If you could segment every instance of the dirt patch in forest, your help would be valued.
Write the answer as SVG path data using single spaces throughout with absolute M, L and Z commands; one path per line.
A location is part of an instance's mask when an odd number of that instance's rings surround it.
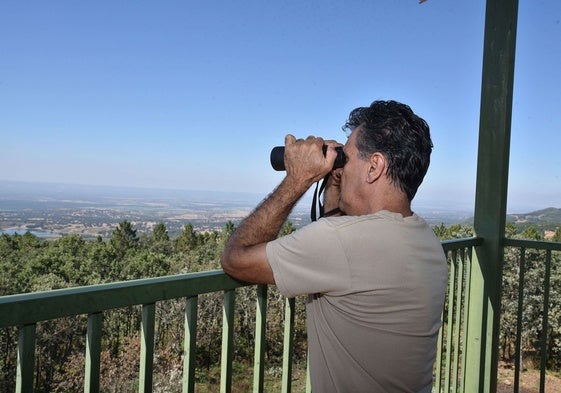
M 520 376 L 520 386 L 519 393 L 539 393 L 540 385 L 540 370 L 528 370 L 522 372 Z M 514 368 L 499 367 L 498 374 L 497 393 L 510 393 L 514 392 Z M 561 377 L 547 373 L 545 380 L 545 392 L 550 393 L 561 393 Z

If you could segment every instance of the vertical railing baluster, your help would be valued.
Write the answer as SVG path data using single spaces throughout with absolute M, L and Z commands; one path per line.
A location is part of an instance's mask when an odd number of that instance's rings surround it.
M 99 392 L 100 386 L 100 368 L 101 346 L 102 322 L 102 312 L 89 314 L 87 323 L 86 346 L 85 371 L 84 388 L 84 393 L 92 393 Z
M 462 338 L 463 338 L 461 347 L 460 376 L 459 392 L 464 392 L 466 379 L 465 374 L 467 345 L 468 345 L 466 338 L 466 323 L 469 317 L 470 286 L 472 256 L 473 248 L 471 247 L 464 249 L 464 253 L 465 261 L 464 259 L 465 271 L 463 304 L 462 331 Z
M 294 330 L 295 308 L 295 298 L 285 299 L 285 308 L 284 329 L 283 350 L 282 385 L 282 393 L 291 393 L 292 373 L 293 347 Z
M 307 356 L 306 375 L 306 388 L 305 392 L 307 393 L 311 393 L 311 385 L 310 366 L 310 360 L 309 351 L 308 349 Z
M 541 354 L 540 381 L 540 393 L 545 393 L 545 381 L 547 365 L 547 341 L 548 335 L 547 333 L 548 327 L 549 300 L 550 290 L 551 262 L 551 251 L 549 248 L 546 252 L 544 287 L 544 301 L 542 321 L 542 330 L 540 356 Z
M 449 275 L 448 294 L 448 303 L 447 301 L 448 308 L 447 312 L 446 341 L 445 368 L 445 375 L 444 392 L 448 393 L 450 390 L 451 364 L 452 350 L 453 328 L 454 303 L 456 287 L 455 289 L 456 276 L 457 250 L 453 250 L 451 259 Z
M 439 392 L 441 391 L 442 381 L 442 361 L 443 335 L 443 324 L 439 330 L 437 345 L 437 351 L 435 363 L 435 375 L 433 383 L 434 391 Z M 444 314 L 442 311 L 441 316 L 441 321 L 444 321 Z
M 195 296 L 187 298 L 186 303 L 184 333 L 184 353 L 183 376 L 183 393 L 195 393 L 195 370 L 196 348 L 197 325 L 198 317 L 198 296 Z
M 444 307 L 441 313 L 441 318 L 442 324 L 439 330 L 438 338 L 437 343 L 437 350 L 435 364 L 435 375 L 433 383 L 434 390 L 437 392 L 441 392 L 442 380 L 442 368 L 443 366 L 442 361 L 442 357 L 444 334 L 443 335 L 445 319 L 444 318 Z M 447 261 L 451 261 L 451 257 L 447 251 L 446 256 Z M 445 300 L 449 296 L 447 291 Z
M 253 392 L 258 393 L 262 393 L 264 390 L 264 370 L 265 366 L 264 362 L 265 358 L 266 334 L 267 291 L 267 285 L 257 285 L 257 292 L 256 316 L 255 329 L 255 337 L 253 381 Z
M 221 393 L 227 393 L 231 392 L 232 386 L 232 369 L 233 347 L 234 319 L 235 297 L 235 290 L 227 290 L 224 294 L 223 310 L 222 333 L 221 379 L 220 390 Z
M 518 291 L 517 318 L 516 338 L 515 347 L 515 360 L 514 383 L 514 393 L 519 393 L 521 365 L 521 350 L 523 319 L 524 282 L 525 280 L 525 252 L 526 250 L 523 246 L 520 250 L 520 259 L 519 270 Z
M 452 385 L 454 393 L 458 391 L 458 376 L 460 343 L 462 308 L 463 284 L 463 274 L 464 258 L 465 254 L 463 249 L 459 249 L 459 257 L 457 256 L 458 266 L 457 270 L 455 308 L 455 319 L 453 329 L 453 337 L 454 341 L 453 346 L 454 350 L 454 354 L 452 362 Z
M 155 326 L 155 303 L 145 304 L 142 306 L 141 345 L 140 374 L 139 372 L 139 393 L 148 393 L 152 392 L 153 372 L 154 348 Z
M 34 371 L 35 355 L 36 329 L 36 324 L 30 324 L 19 327 L 18 338 L 18 346 L 16 386 L 16 393 L 22 393 L 33 392 Z

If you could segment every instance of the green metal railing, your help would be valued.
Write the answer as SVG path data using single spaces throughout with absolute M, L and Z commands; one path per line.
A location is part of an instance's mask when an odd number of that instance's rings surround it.
M 504 246 L 519 249 L 518 264 L 518 281 L 517 318 L 516 339 L 514 361 L 515 365 L 514 376 L 514 393 L 520 392 L 520 378 L 522 369 L 521 364 L 523 323 L 523 312 L 525 301 L 525 293 L 524 295 L 526 269 L 527 251 L 532 250 L 542 252 L 544 255 L 538 259 L 543 265 L 544 270 L 543 285 L 541 333 L 539 338 L 540 346 L 540 380 L 539 393 L 546 393 L 546 372 L 548 356 L 551 356 L 547 349 L 549 325 L 549 314 L 551 281 L 552 277 L 551 274 L 553 261 L 552 257 L 552 253 L 561 251 L 561 243 L 544 241 L 536 241 L 513 239 L 505 239 Z
M 84 392 L 99 392 L 102 316 L 103 311 L 130 306 L 141 305 L 142 320 L 141 325 L 141 356 L 139 378 L 139 392 L 152 392 L 152 384 L 155 332 L 155 302 L 184 298 L 186 303 L 185 322 L 183 392 L 195 392 L 195 354 L 197 323 L 197 308 L 199 294 L 224 291 L 223 312 L 221 371 L 221 392 L 231 392 L 235 290 L 247 285 L 231 278 L 220 270 L 212 271 L 83 287 L 0 297 L 0 328 L 15 326 L 19 328 L 16 392 L 32 392 L 34 380 L 36 326 L 38 322 L 70 316 L 87 314 L 85 378 Z M 267 296 L 267 287 L 259 284 L 257 291 L 256 330 L 254 372 L 254 392 L 263 392 L 265 331 Z M 290 391 L 291 372 L 290 359 L 285 359 L 283 373 L 283 391 Z M 287 321 L 294 321 L 294 300 L 289 300 L 286 309 Z M 289 323 L 285 332 L 285 342 L 290 343 L 294 325 Z
M 156 302 L 183 298 L 185 302 L 183 385 L 183 392 L 195 392 L 195 351 L 198 320 L 197 315 L 199 295 L 214 292 L 223 292 L 222 346 L 220 388 L 221 392 L 230 392 L 232 388 L 232 365 L 234 312 L 236 289 L 247 285 L 231 278 L 220 270 L 212 271 L 60 290 L 0 297 L 0 328 L 17 326 L 19 330 L 16 392 L 33 392 L 36 337 L 36 326 L 38 322 L 76 315 L 88 315 L 86 337 L 85 375 L 84 392 L 95 392 L 99 390 L 100 383 L 102 315 L 105 311 L 130 306 L 141 305 L 141 352 L 139 378 L 139 392 L 152 392 L 156 309 Z M 439 335 L 434 387 L 434 392 L 468 392 L 474 389 L 466 386 L 466 354 L 470 346 L 475 344 L 469 340 L 466 328 L 470 315 L 473 288 L 479 288 L 473 283 L 477 278 L 471 271 L 477 262 L 476 250 L 484 241 L 480 238 L 470 238 L 442 242 L 449 264 L 449 284 L 442 317 L 443 323 Z M 524 276 L 524 257 L 527 249 L 545 250 L 545 288 L 542 330 L 547 331 L 548 321 L 549 285 L 553 251 L 561 251 L 561 243 L 543 242 L 505 239 L 504 246 L 520 249 L 520 290 L 516 358 L 520 359 Z M 267 302 L 267 285 L 258 285 L 256 295 L 255 343 L 253 377 L 253 392 L 264 391 L 264 363 Z M 287 299 L 285 310 L 284 349 L 282 380 L 282 392 L 290 392 L 292 377 L 292 342 L 294 329 L 295 299 Z M 547 338 L 544 334 L 541 338 L 542 352 L 540 392 L 545 392 L 545 378 L 547 354 Z M 514 393 L 519 391 L 520 363 L 516 362 Z M 306 389 L 310 391 L 309 380 Z
M 482 238 L 470 238 L 442 242 L 447 257 L 449 268 L 449 282 L 442 317 L 443 324 L 439 333 L 437 355 L 435 366 L 434 392 L 463 392 L 465 388 L 465 358 L 467 343 L 465 339 L 465 323 L 468 319 L 472 260 L 474 248 L 482 244 Z
M 480 359 L 476 364 L 471 364 L 466 355 L 471 347 L 481 345 L 481 336 L 493 334 L 484 329 L 480 336 L 470 337 L 467 324 L 471 317 L 477 320 L 481 315 L 469 315 L 481 307 L 472 304 L 485 298 L 485 294 L 469 292 L 485 292 L 485 284 L 479 281 L 485 277 L 471 273 L 480 262 L 477 256 L 477 248 L 483 244 L 482 238 L 473 238 L 442 242 L 449 262 L 449 278 L 448 289 L 442 318 L 443 324 L 439 334 L 437 358 L 435 370 L 434 392 L 487 392 L 488 381 L 480 380 L 475 387 L 468 385 L 467 366 L 481 367 Z M 546 241 L 534 241 L 514 239 L 503 239 L 503 248 L 514 249 L 514 253 L 506 254 L 504 259 L 518 257 L 508 263 L 514 263 L 518 270 L 518 288 L 516 326 L 516 340 L 514 357 L 514 370 L 513 393 L 519 393 L 521 389 L 521 361 L 522 347 L 525 276 L 526 271 L 525 263 L 528 250 L 543 253 L 538 256 L 538 264 L 544 268 L 543 291 L 541 302 L 540 353 L 540 393 L 546 393 L 546 373 L 548 357 L 553 355 L 548 351 L 549 314 L 552 262 L 552 253 L 561 251 L 561 243 Z M 475 362 L 472 358 L 471 363 Z

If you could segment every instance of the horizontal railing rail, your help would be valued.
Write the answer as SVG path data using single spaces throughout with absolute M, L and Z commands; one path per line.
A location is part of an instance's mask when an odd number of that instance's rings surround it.
M 5 296 L 0 297 L 0 327 L 19 326 L 68 316 L 94 313 L 117 308 L 145 304 L 220 291 L 232 290 L 247 285 L 234 279 L 227 275 L 221 270 L 191 273 L 177 275 L 87 286 Z
M 74 315 L 93 313 L 128 306 L 152 303 L 167 300 L 238 288 L 247 285 L 233 279 L 220 270 L 193 273 L 104 284 L 13 295 L 0 297 L 0 327 L 17 326 Z

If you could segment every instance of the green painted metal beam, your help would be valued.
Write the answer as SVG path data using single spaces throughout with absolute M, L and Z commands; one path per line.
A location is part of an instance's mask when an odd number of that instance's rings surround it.
M 310 393 L 312 392 L 311 388 L 311 384 L 310 365 L 310 360 L 309 353 L 308 351 L 307 361 L 306 380 L 306 386 L 305 393 Z
M 531 249 L 542 250 L 561 251 L 561 242 L 541 241 L 532 240 L 516 239 L 505 239 L 504 242 L 505 247 L 514 247 Z
M 197 311 L 198 307 L 198 296 L 194 296 L 186 299 L 185 322 L 184 353 L 183 384 L 183 393 L 195 393 L 195 376 L 196 342 L 198 315 Z
M 456 258 L 457 254 L 454 250 L 450 259 L 449 268 L 449 278 L 447 294 L 447 302 L 446 333 L 446 337 L 445 346 L 446 350 L 445 355 L 445 363 L 444 386 L 443 393 L 450 393 L 450 386 L 452 354 L 453 331 L 454 323 L 453 325 L 454 306 L 454 302 L 456 290 L 455 284 L 456 278 Z
M 23 325 L 40 321 L 75 315 L 93 313 L 105 310 L 158 301 L 185 297 L 237 288 L 248 284 L 237 281 L 227 275 L 221 269 L 207 272 L 185 274 L 155 278 L 135 280 L 98 285 L 7 296 L 0 297 L 0 328 L 5 327 Z
M 230 393 L 232 390 L 232 377 L 233 345 L 235 298 L 235 290 L 227 290 L 224 294 L 223 312 L 222 331 L 221 371 L 220 393 Z
M 521 361 L 522 336 L 523 322 L 524 289 L 526 265 L 526 256 L 525 251 L 527 250 L 523 247 L 520 251 L 519 274 L 518 288 L 517 323 L 515 349 L 515 360 L 514 387 L 514 392 L 517 393 L 519 392 L 520 383 Z
M 447 253 L 456 250 L 481 246 L 483 242 L 483 238 L 473 237 L 474 238 L 469 238 L 449 240 L 443 241 L 441 242 L 444 252 Z
M 497 384 L 499 324 L 500 320 L 500 301 L 503 257 L 503 244 L 505 229 L 512 107 L 518 4 L 518 0 L 487 0 L 486 9 L 479 138 L 474 227 L 476 235 L 484 239 L 483 244 L 476 249 L 477 256 L 472 274 L 470 309 L 468 325 L 468 352 L 466 358 L 466 390 L 470 392 L 495 392 Z
M 459 379 L 460 359 L 461 338 L 462 328 L 462 306 L 464 298 L 464 286 L 463 288 L 464 274 L 465 256 L 462 249 L 453 253 L 457 265 L 456 284 L 456 298 L 454 302 L 454 312 L 453 341 L 454 339 L 453 346 L 454 353 L 451 365 L 452 371 L 452 378 L 451 385 L 454 392 L 458 392 Z
M 18 365 L 16 379 L 16 393 L 22 393 L 33 392 L 34 374 L 35 351 L 36 333 L 36 324 L 29 324 L 19 328 L 18 345 L 18 354 L 17 359 Z
M 435 363 L 434 379 L 433 384 L 433 389 L 437 392 L 442 392 L 442 375 L 443 361 L 442 357 L 443 351 L 443 328 L 440 328 L 439 331 L 437 345 L 437 351 Z M 444 312 L 441 312 L 441 320 L 443 320 Z
M 465 379 L 466 371 L 466 357 L 468 342 L 467 343 L 466 323 L 469 319 L 469 307 L 470 291 L 471 273 L 473 262 L 473 254 L 474 248 L 469 246 L 464 254 L 465 260 L 465 292 L 463 308 L 462 336 L 460 371 L 461 378 L 458 392 L 465 392 L 466 378 Z
M 283 346 L 282 389 L 282 393 L 289 393 L 292 389 L 292 371 L 293 349 L 294 330 L 295 310 L 295 298 L 289 298 L 285 300 L 285 312 L 284 331 Z
M 551 285 L 551 265 L 552 259 L 551 250 L 547 250 L 546 253 L 544 287 L 542 322 L 542 327 L 540 341 L 540 393 L 545 393 L 546 374 L 548 353 L 547 342 L 548 342 L 549 318 L 550 287 Z
M 255 346 L 254 350 L 253 391 L 255 393 L 260 393 L 264 392 L 264 379 L 266 338 L 266 322 L 268 285 L 257 285 L 257 292 L 256 318 L 255 327 Z
M 155 304 L 153 303 L 142 305 L 141 341 L 140 371 L 139 376 L 139 393 L 148 393 L 152 392 L 153 386 L 153 366 L 155 337 Z
M 99 392 L 100 386 L 100 369 L 101 347 L 102 323 L 102 313 L 89 314 L 88 318 L 86 340 L 85 376 L 84 385 L 84 392 L 89 393 L 94 393 Z

